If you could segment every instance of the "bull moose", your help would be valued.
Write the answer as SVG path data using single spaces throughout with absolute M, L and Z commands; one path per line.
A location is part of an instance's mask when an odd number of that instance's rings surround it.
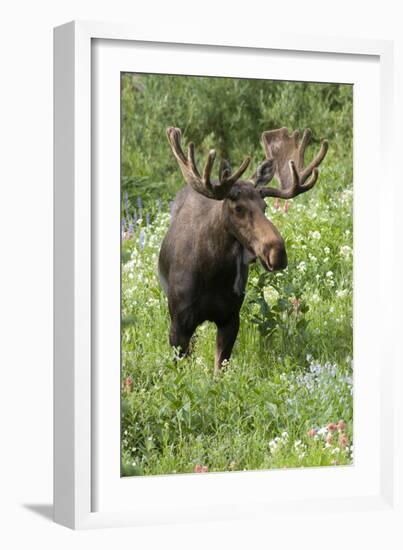
M 250 157 L 246 157 L 239 168 L 233 173 L 227 160 L 221 162 L 218 181 L 211 181 L 211 174 L 216 154 L 213 149 L 209 153 L 201 176 L 196 165 L 194 144 L 189 142 L 187 157 L 181 148 L 181 129 L 170 127 L 167 131 L 168 140 L 187 185 L 177 193 L 173 207 L 171 224 L 161 246 L 159 257 L 159 274 L 161 285 L 167 296 L 171 322 L 169 338 L 171 345 L 179 350 L 180 355 L 188 354 L 190 340 L 197 327 L 206 320 L 216 323 L 217 333 L 214 373 L 218 373 L 224 361 L 229 359 L 239 328 L 239 313 L 243 302 L 248 275 L 248 265 L 258 257 L 266 271 L 283 270 L 287 265 L 287 255 L 284 241 L 277 228 L 265 215 L 265 197 L 290 199 L 313 188 L 318 178 L 318 167 L 327 153 L 328 141 L 322 140 L 320 150 L 316 157 L 304 168 L 305 151 L 311 137 L 311 131 L 305 128 L 301 140 L 298 130 L 290 134 L 286 128 L 263 132 L 261 138 L 266 158 L 258 167 L 251 179 L 240 179 L 250 164 Z M 279 182 L 279 188 L 265 186 L 275 177 Z

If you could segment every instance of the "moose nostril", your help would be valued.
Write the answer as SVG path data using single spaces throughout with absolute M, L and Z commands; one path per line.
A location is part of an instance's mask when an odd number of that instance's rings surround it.
M 270 251 L 268 256 L 269 262 L 273 270 L 281 270 L 286 268 L 288 263 L 287 256 L 285 248 L 282 246 L 280 247 L 273 247 Z

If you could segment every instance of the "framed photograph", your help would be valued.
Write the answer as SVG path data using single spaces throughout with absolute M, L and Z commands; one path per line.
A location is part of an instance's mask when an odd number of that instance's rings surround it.
M 383 268 L 393 259 L 397 241 L 387 204 L 393 204 L 392 46 L 390 42 L 278 36 L 258 40 L 251 36 L 233 43 L 210 38 L 155 36 L 125 26 L 94 23 L 71 23 L 55 28 L 55 521 L 74 528 L 263 517 L 279 513 L 298 514 L 308 506 L 312 515 L 356 510 L 398 520 L 395 450 L 394 366 L 393 313 L 386 289 L 395 288 L 395 270 Z

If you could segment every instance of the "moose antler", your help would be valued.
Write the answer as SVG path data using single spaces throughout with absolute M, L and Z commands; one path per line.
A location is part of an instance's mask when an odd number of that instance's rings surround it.
M 178 163 L 184 178 L 186 182 L 192 186 L 195 191 L 209 198 L 217 200 L 221 200 L 225 198 L 231 189 L 234 183 L 240 178 L 247 168 L 250 162 L 250 157 L 246 157 L 239 168 L 233 174 L 228 162 L 224 161 L 221 168 L 219 182 L 211 182 L 210 177 L 216 155 L 215 150 L 210 150 L 203 171 L 203 176 L 200 175 L 196 165 L 195 156 L 194 143 L 190 142 L 188 145 L 188 154 L 186 158 L 181 146 L 181 131 L 179 128 L 169 127 L 166 132 L 173 153 Z
M 269 187 L 265 187 L 260 190 L 263 197 L 275 197 L 289 199 L 307 191 L 315 185 L 319 174 L 318 167 L 326 155 L 328 148 L 328 144 L 327 140 L 322 140 L 320 150 L 318 154 L 307 167 L 304 168 L 304 157 L 306 148 L 311 138 L 312 134 L 311 129 L 305 129 L 300 142 L 299 138 L 300 134 L 296 131 L 289 135 L 287 127 L 270 131 L 267 131 L 262 134 L 262 143 L 268 160 L 273 159 L 275 163 L 275 177 L 280 181 L 280 189 Z

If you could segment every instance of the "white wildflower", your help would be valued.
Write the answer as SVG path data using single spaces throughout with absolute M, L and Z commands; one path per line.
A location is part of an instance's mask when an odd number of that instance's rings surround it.
M 349 258 L 352 254 L 352 249 L 351 247 L 347 245 L 343 245 L 340 249 L 340 255 L 345 258 Z
M 346 289 L 340 289 L 336 291 L 336 297 L 339 298 L 343 298 L 348 295 L 348 290 Z
M 320 297 L 318 293 L 314 293 L 312 296 L 312 302 L 314 303 L 318 303 L 320 301 Z
M 270 305 L 274 305 L 277 301 L 279 297 L 279 295 L 278 291 L 274 288 L 270 286 L 264 287 L 263 294 L 263 295 L 266 302 Z

